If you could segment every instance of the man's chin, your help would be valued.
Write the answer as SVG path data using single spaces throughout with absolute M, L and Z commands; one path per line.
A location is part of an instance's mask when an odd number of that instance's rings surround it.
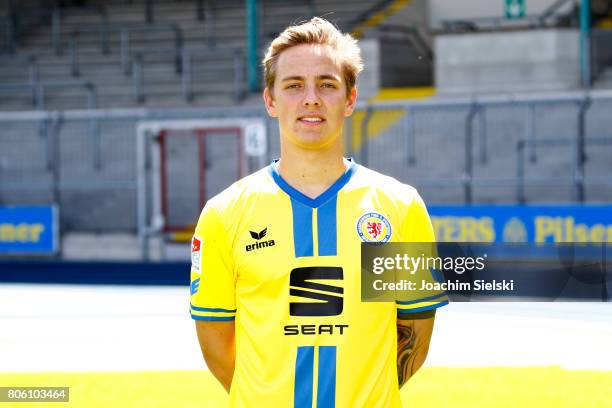
M 310 150 L 319 150 L 327 147 L 333 143 L 336 139 L 336 138 L 319 134 L 315 135 L 311 134 L 309 135 L 297 135 L 289 137 L 290 142 L 300 148 Z

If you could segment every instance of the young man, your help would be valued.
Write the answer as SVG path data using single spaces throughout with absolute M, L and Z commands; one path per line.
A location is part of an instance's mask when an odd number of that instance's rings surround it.
M 362 67 L 359 49 L 354 38 L 340 33 L 331 23 L 316 17 L 306 23 L 288 28 L 273 41 L 263 61 L 266 83 L 263 96 L 268 114 L 279 119 L 281 145 L 281 160 L 239 181 L 208 202 L 202 211 L 192 243 L 191 312 L 207 366 L 230 394 L 231 406 L 252 407 L 401 407 L 399 389 L 425 360 L 434 323 L 434 309 L 446 303 L 442 299 L 422 302 L 362 302 L 360 287 L 360 242 L 414 241 L 433 242 L 433 231 L 424 203 L 413 188 L 343 158 L 343 120 L 352 114 L 357 99 L 356 78 Z

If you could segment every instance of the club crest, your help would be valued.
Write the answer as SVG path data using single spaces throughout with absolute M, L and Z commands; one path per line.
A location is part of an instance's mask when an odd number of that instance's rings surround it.
M 381 243 L 388 242 L 392 233 L 392 229 L 390 223 L 385 216 L 374 212 L 364 214 L 359 219 L 356 226 L 358 234 L 363 242 L 372 242 Z

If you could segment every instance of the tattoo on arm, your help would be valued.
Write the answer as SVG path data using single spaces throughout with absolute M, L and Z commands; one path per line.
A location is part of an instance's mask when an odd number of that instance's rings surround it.
M 411 377 L 418 367 L 415 368 L 415 358 L 418 349 L 416 333 L 414 329 L 414 321 L 407 320 L 397 325 L 398 345 L 397 367 L 398 379 L 400 387 Z
M 433 328 L 433 323 L 435 315 L 435 310 L 409 314 L 409 320 L 404 317 L 398 317 L 397 324 L 397 362 L 398 382 L 400 387 L 407 382 L 410 378 L 422 365 L 426 357 Z

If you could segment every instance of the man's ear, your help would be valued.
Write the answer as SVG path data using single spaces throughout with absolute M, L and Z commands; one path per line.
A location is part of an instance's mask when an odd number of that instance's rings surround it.
M 351 90 L 347 99 L 345 110 L 345 117 L 347 117 L 351 116 L 355 108 L 355 106 L 357 101 L 358 93 L 357 88 L 355 85 Z
M 272 94 L 269 88 L 265 87 L 263 91 L 263 97 L 265 106 L 268 113 L 270 117 L 277 117 L 275 102 L 273 98 Z

